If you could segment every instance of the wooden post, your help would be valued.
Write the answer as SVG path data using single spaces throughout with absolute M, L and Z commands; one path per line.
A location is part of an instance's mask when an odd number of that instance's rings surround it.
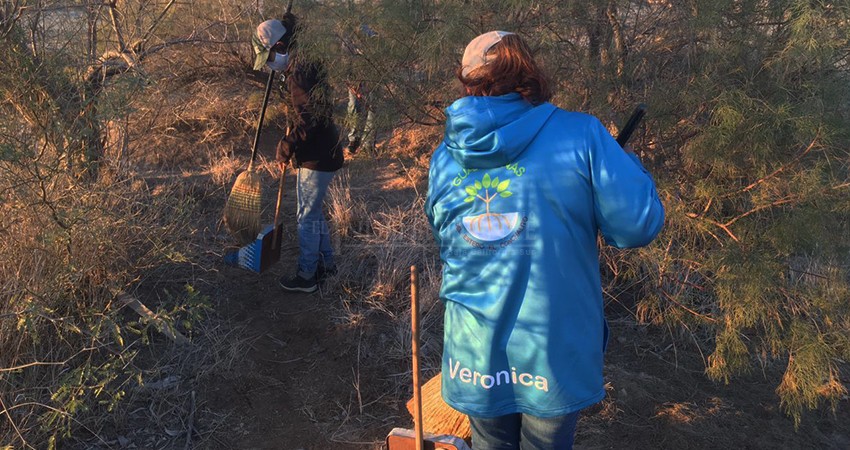
M 415 411 L 414 418 L 415 443 L 418 450 L 424 450 L 424 444 L 422 422 L 422 407 L 419 358 L 420 351 L 419 344 L 419 312 L 418 289 L 418 275 L 416 266 L 414 264 L 411 268 L 411 304 L 412 348 L 412 369 Z

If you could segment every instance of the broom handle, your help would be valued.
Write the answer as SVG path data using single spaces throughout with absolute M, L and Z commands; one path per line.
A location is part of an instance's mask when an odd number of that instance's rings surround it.
M 250 171 L 252 170 L 256 159 L 260 139 L 261 131 L 268 102 L 276 71 L 271 71 L 268 78 L 266 86 L 261 110 L 255 134 L 252 150 L 251 158 L 248 169 Z
M 280 177 L 278 193 L 277 199 L 274 219 L 273 226 L 273 231 L 274 233 L 272 247 L 275 248 L 277 247 L 279 239 L 279 234 L 277 229 L 279 221 L 280 212 L 280 208 L 281 204 L 285 178 L 286 174 L 286 164 L 281 162 L 281 168 L 282 172 Z
M 421 396 L 420 373 L 419 355 L 420 351 L 419 344 L 419 311 L 418 288 L 418 271 L 414 264 L 411 268 L 411 287 L 412 341 L 412 350 L 414 409 L 414 425 L 416 450 L 424 450 L 423 428 L 422 421 L 422 401 Z

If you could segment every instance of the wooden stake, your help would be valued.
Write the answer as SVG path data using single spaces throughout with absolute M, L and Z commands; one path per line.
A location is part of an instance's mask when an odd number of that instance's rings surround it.
M 415 442 L 417 450 L 424 450 L 424 445 L 422 421 L 422 404 L 421 393 L 419 356 L 420 352 L 419 343 L 419 312 L 418 289 L 418 275 L 416 266 L 414 264 L 411 268 L 411 307 L 412 339 L 412 361 L 414 401 L 415 408 L 414 419 Z

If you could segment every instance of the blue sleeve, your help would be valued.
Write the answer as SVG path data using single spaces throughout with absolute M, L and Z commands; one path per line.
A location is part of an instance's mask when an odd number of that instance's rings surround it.
M 595 218 L 598 226 L 608 244 L 618 248 L 628 248 L 644 246 L 651 242 L 663 227 L 664 217 L 664 208 L 658 196 L 654 181 L 635 155 L 626 153 L 598 120 L 593 118 L 590 127 L 589 157 L 593 193 Z
M 435 176 L 435 158 L 433 155 L 432 157 L 429 170 L 429 178 L 428 191 L 424 205 L 424 211 L 429 224 L 438 247 L 442 246 L 437 226 L 435 222 L 434 206 L 434 194 L 436 177 Z

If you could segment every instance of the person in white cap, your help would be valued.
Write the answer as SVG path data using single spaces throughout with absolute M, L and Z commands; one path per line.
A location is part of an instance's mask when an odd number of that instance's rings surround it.
M 327 275 L 335 273 L 336 267 L 330 236 L 330 229 L 323 212 L 323 201 L 335 172 L 343 166 L 344 158 L 339 131 L 332 118 L 333 107 L 331 90 L 324 65 L 320 60 L 308 60 L 298 55 L 296 42 L 298 30 L 297 18 L 288 11 L 281 20 L 274 19 L 265 21 L 258 26 L 253 41 L 256 56 L 254 70 L 260 70 L 264 65 L 285 75 L 288 131 L 277 146 L 277 159 L 284 164 L 291 163 L 297 170 L 297 210 L 296 217 L 299 242 L 299 254 L 295 273 L 278 281 L 285 291 L 314 293 L 318 288 L 318 282 Z
M 287 29 L 280 20 L 275 19 L 271 19 L 263 22 L 257 26 L 256 32 L 252 37 L 252 44 L 255 55 L 253 70 L 261 70 L 265 66 L 277 72 L 281 72 L 287 68 L 289 56 L 287 50 L 290 42 L 282 41 L 287 34 Z
M 604 399 L 603 359 L 608 333 L 604 316 L 596 235 L 601 232 L 608 244 L 620 248 L 647 245 L 663 227 L 664 211 L 652 179 L 634 155 L 623 150 L 595 116 L 562 110 L 548 102 L 551 95 L 547 78 L 520 37 L 510 32 L 492 31 L 474 38 L 466 48 L 458 73 L 465 95 L 447 108 L 444 140 L 432 155 L 425 211 L 439 246 L 442 263 L 441 301 L 445 304 L 442 393 L 445 403 L 469 416 L 474 449 L 572 449 L 579 411 Z

